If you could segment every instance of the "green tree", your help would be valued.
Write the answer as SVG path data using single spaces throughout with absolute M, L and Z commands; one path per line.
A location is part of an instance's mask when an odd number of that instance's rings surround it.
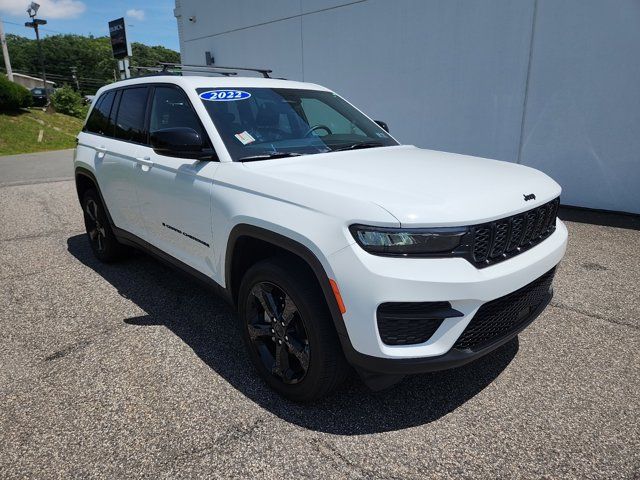
M 51 97 L 51 102 L 55 110 L 60 113 L 80 118 L 84 118 L 87 112 L 87 106 L 85 106 L 81 95 L 68 85 L 66 85 L 61 88 L 57 89 Z
M 59 84 L 76 85 L 72 75 L 71 67 L 76 67 L 81 94 L 93 94 L 100 86 L 114 81 L 117 71 L 117 61 L 113 58 L 109 37 L 97 37 L 66 34 L 49 36 L 42 38 L 42 46 L 48 78 Z M 16 72 L 37 76 L 41 75 L 35 40 L 11 34 L 6 36 L 13 68 Z M 179 53 L 161 46 L 149 46 L 134 42 L 132 46 L 131 66 L 154 66 L 161 62 L 180 62 Z
M 132 51 L 131 66 L 154 66 L 161 62 L 178 63 L 180 62 L 180 54 L 177 52 L 161 46 L 149 46 L 135 42 L 132 45 Z
M 15 111 L 30 106 L 32 102 L 32 97 L 30 92 L 25 88 L 8 80 L 4 75 L 0 75 L 0 111 Z

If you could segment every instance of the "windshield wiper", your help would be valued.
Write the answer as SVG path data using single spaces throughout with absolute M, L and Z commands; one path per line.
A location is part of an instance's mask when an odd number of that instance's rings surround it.
M 342 146 L 337 148 L 333 148 L 332 151 L 339 151 L 352 150 L 364 148 L 371 148 L 380 147 L 384 145 L 380 142 L 372 141 L 364 141 Z
M 237 160 L 241 162 L 252 161 L 256 161 L 268 159 L 273 159 L 289 157 L 301 156 L 301 153 L 293 152 L 273 152 L 251 156 L 243 157 Z

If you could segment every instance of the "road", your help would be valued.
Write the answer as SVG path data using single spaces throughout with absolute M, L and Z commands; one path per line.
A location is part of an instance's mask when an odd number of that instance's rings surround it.
M 40 152 L 27 154 L 4 156 L 0 156 L 0 185 L 4 186 L 15 185 L 21 185 L 33 183 L 51 183 L 63 180 L 68 180 L 73 178 L 73 169 L 72 160 L 73 150 L 57 150 L 59 151 Z
M 275 395 L 256 377 L 245 357 L 231 311 L 207 290 L 141 253 L 116 265 L 102 265 L 93 258 L 85 238 L 73 182 L 63 179 L 70 175 L 70 152 L 41 154 L 20 166 L 21 159 L 0 158 L 0 366 L 0 478 L 205 478 L 226 477 L 281 478 L 640 478 L 640 230 L 568 222 L 571 246 L 558 272 L 554 302 L 519 338 L 485 358 L 456 370 L 412 377 L 390 390 L 373 394 L 353 378 L 333 396 L 313 405 L 295 405 Z

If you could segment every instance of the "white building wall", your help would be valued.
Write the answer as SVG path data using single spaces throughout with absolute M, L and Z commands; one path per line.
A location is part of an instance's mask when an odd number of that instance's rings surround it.
M 428 148 L 457 152 L 522 163 L 542 169 L 562 183 L 564 204 L 640 213 L 640 65 L 634 45 L 640 44 L 640 2 L 624 0 L 612 3 L 604 0 L 494 0 L 486 3 L 463 0 L 367 0 L 359 1 L 333 0 L 176 0 L 176 14 L 181 25 L 182 62 L 204 64 L 206 50 L 211 52 L 217 65 L 272 67 L 275 76 L 320 83 L 340 93 L 375 118 L 386 120 L 398 140 Z
M 20 74 L 13 72 L 13 79 L 14 83 L 21 85 L 29 90 L 33 88 L 43 88 L 43 81 L 41 78 Z M 47 80 L 47 86 L 50 88 L 54 88 L 55 82 Z
M 557 0 L 539 0 L 530 75 L 526 114 L 522 142 L 521 162 L 552 174 L 564 186 L 563 203 L 588 207 L 640 213 L 640 0 L 600 1 L 564 0 L 560 9 Z

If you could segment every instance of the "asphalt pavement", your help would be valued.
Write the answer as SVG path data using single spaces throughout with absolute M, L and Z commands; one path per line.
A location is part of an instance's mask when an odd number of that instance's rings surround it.
M 556 277 L 554 300 L 547 310 L 515 340 L 483 359 L 454 370 L 412 377 L 385 392 L 371 393 L 354 377 L 327 399 L 311 405 L 296 405 L 275 395 L 258 379 L 245 357 L 233 315 L 222 302 L 196 282 L 141 254 L 115 265 L 102 265 L 93 258 L 83 231 L 82 218 L 71 176 L 70 151 L 0 160 L 0 478 L 318 478 L 640 478 L 640 230 L 569 222 L 570 247 Z
M 63 180 L 68 180 L 73 178 L 73 149 L 63 150 L 4 156 L 0 156 L 0 185 L 6 186 L 11 185 L 21 185 L 37 183 L 51 183 Z

